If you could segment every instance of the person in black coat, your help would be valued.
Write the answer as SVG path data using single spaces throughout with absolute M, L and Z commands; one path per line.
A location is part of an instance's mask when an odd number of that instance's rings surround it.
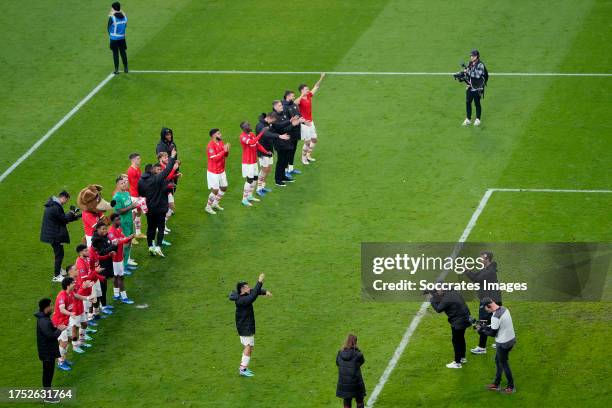
M 61 267 L 64 256 L 64 252 L 63 243 L 70 243 L 70 239 L 67 227 L 68 223 L 75 221 L 81 216 L 76 209 L 71 210 L 65 214 L 63 207 L 68 201 L 70 197 L 68 191 L 63 191 L 57 196 L 50 197 L 44 206 L 45 208 L 42 220 L 40 238 L 42 242 L 50 244 L 54 252 L 54 276 L 52 280 L 55 282 L 61 282 L 62 278 L 61 273 L 62 269 Z
M 338 368 L 338 378 L 336 396 L 343 399 L 343 408 L 350 408 L 352 404 L 352 399 L 355 399 L 357 408 L 362 408 L 364 405 L 364 398 L 366 391 L 360 367 L 364 364 L 365 360 L 363 355 L 357 346 L 357 338 L 354 334 L 349 334 L 347 339 L 341 350 L 337 352 L 336 361 Z
M 265 276 L 263 273 L 259 275 L 257 284 L 254 288 L 250 288 L 247 282 L 243 281 L 237 283 L 236 290 L 230 294 L 229 300 L 235 302 L 236 309 L 235 316 L 236 327 L 239 335 L 241 343 L 244 347 L 239 372 L 240 376 L 251 377 L 255 374 L 247 368 L 255 343 L 254 339 L 255 331 L 255 320 L 253 304 L 259 295 L 272 296 L 272 293 L 262 288 Z
M 165 152 L 170 156 L 173 150 L 178 150 L 173 138 L 173 133 L 172 129 L 166 127 L 162 127 L 160 134 L 160 140 L 156 148 L 156 156 L 161 152 Z
M 287 175 L 301 174 L 301 171 L 294 169 L 294 159 L 298 143 L 301 138 L 301 124 L 292 127 L 288 132 L 290 136 L 292 145 L 292 149 L 289 155 L 288 164 L 286 170 Z M 295 99 L 295 93 L 290 90 L 286 90 L 282 101 L 283 107 L 283 111 L 285 111 L 289 117 L 297 117 L 301 119 L 301 117 L 298 106 L 294 103 Z
M 485 251 L 480 254 L 480 258 L 485 268 L 475 271 L 471 270 L 464 273 L 472 282 L 479 283 L 480 288 L 477 293 L 478 298 L 480 302 L 479 309 L 479 321 L 486 321 L 488 326 L 491 322 L 492 313 L 486 311 L 483 299 L 492 299 L 497 305 L 502 306 L 502 294 L 500 290 L 494 290 L 486 289 L 484 283 L 498 283 L 497 268 L 497 264 L 493 259 L 493 252 Z M 476 354 L 486 354 L 487 334 L 480 333 L 479 343 L 477 347 L 470 349 L 471 353 Z
M 256 126 L 256 133 L 258 134 L 265 130 L 265 131 L 260 141 L 261 146 L 271 154 L 265 154 L 258 150 L 257 153 L 261 170 L 259 174 L 258 183 L 258 194 L 261 195 L 273 191 L 265 187 L 268 174 L 269 174 L 272 168 L 273 161 L 272 152 L 281 143 L 290 139 L 289 135 L 275 133 L 272 128 L 272 124 L 276 122 L 277 116 L 275 113 L 262 113 Z M 285 186 L 284 182 L 279 186 Z
M 173 149 L 166 166 L 162 171 L 161 164 L 149 165 L 145 166 L 145 171 L 138 183 L 138 192 L 141 197 L 145 197 L 148 209 L 147 216 L 147 238 L 150 255 L 164 257 L 161 247 L 164 237 L 166 212 L 168 211 L 168 182 L 166 178 L 170 173 L 174 167 L 175 163 L 180 164 L 176 159 L 177 152 Z M 156 246 L 153 241 L 156 241 Z
M 99 266 L 103 269 L 101 273 L 106 279 L 99 281 L 101 289 L 102 295 L 98 300 L 101 304 L 102 313 L 109 315 L 113 313 L 111 309 L 107 304 L 107 295 L 108 281 L 114 277 L 113 256 L 117 251 L 117 246 L 112 244 L 112 243 L 108 236 L 108 226 L 103 222 L 99 222 L 95 227 L 94 233 L 92 237 L 92 246 L 100 256 Z
M 42 362 L 43 371 L 42 376 L 42 385 L 46 390 L 51 388 L 55 365 L 55 360 L 60 357 L 58 338 L 62 331 L 67 327 L 61 326 L 56 328 L 52 323 L 50 318 L 52 310 L 51 301 L 49 298 L 44 298 L 39 301 L 39 311 L 33 315 L 37 318 L 37 330 L 36 328 L 38 354 L 39 358 Z M 54 399 L 50 400 L 45 399 L 45 402 L 58 402 Z
M 454 350 L 454 361 L 446 365 L 449 368 L 461 368 L 463 363 L 468 362 L 465 358 L 466 348 L 465 337 L 465 330 L 471 326 L 469 309 L 463 298 L 459 292 L 453 290 L 443 291 L 439 290 L 433 293 L 430 302 L 433 309 L 438 313 L 445 312 L 448 318 L 448 321 L 451 327 L 452 337 L 452 342 Z
M 275 170 L 275 181 L 277 186 L 285 186 L 285 183 L 294 181 L 293 177 L 285 172 L 288 165 L 293 147 L 291 140 L 277 139 L 274 147 L 277 152 L 277 160 Z M 290 112 L 284 110 L 284 107 L 281 101 L 275 100 L 273 103 L 273 116 L 272 131 L 278 134 L 286 134 L 290 136 L 291 133 L 297 126 L 298 130 L 303 119 L 298 116 L 290 116 Z

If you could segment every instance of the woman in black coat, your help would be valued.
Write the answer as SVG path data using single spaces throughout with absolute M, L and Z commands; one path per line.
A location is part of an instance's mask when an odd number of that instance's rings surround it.
M 355 398 L 357 408 L 364 408 L 364 397 L 366 394 L 365 386 L 361 372 L 361 366 L 364 364 L 365 360 L 363 355 L 357 346 L 357 338 L 354 334 L 349 334 L 347 339 L 341 350 L 337 353 L 336 361 L 339 371 L 336 396 L 342 398 L 344 408 L 350 408 L 352 404 L 352 399 Z

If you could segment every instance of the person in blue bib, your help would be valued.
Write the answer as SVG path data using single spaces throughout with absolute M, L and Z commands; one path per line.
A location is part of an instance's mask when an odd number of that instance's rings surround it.
M 125 37 L 128 19 L 126 15 L 123 11 L 119 2 L 114 2 L 112 4 L 107 26 L 107 30 L 110 38 L 110 48 L 113 54 L 114 70 L 114 75 L 119 73 L 119 55 L 120 53 L 125 73 L 128 73 L 128 64 L 126 50 L 127 50 L 127 46 Z

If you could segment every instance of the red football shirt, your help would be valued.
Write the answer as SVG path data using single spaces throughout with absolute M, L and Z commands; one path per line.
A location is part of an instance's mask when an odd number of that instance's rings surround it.
M 124 258 L 124 244 L 125 244 L 132 240 L 130 238 L 126 238 L 122 231 L 120 227 L 111 226 L 108 231 L 108 237 L 114 245 L 117 245 L 117 249 L 116 253 L 113 257 L 113 262 L 122 262 Z
M 242 132 L 240 136 L 240 142 L 242 146 L 242 164 L 253 164 L 257 162 L 257 150 L 258 150 L 265 154 L 270 154 L 264 147 L 259 144 L 259 141 L 263 135 L 263 131 L 258 135 L 256 137 L 254 133 L 248 133 Z
M 312 92 L 308 92 L 305 96 L 301 98 L 298 105 L 299 107 L 300 113 L 303 118 L 308 121 L 312 121 L 312 99 L 313 95 Z
M 82 288 L 83 282 L 91 279 L 90 278 L 90 268 L 88 259 L 84 259 L 80 257 L 78 257 L 75 263 L 75 268 L 76 266 L 78 274 L 77 277 L 77 282 L 83 291 L 84 291 L 83 296 L 87 296 L 91 295 L 92 289 L 91 287 L 87 288 Z
M 129 186 L 129 192 L 132 197 L 139 197 L 138 188 L 138 183 L 141 177 L 142 173 L 141 169 L 130 166 L 127 171 Z
M 73 311 L 77 316 L 81 315 L 84 311 L 83 300 L 75 298 L 74 294 L 72 296 L 73 302 Z M 90 296 L 84 292 L 88 289 L 82 287 L 77 278 L 73 291 L 75 293 L 82 296 Z
M 208 163 L 207 170 L 212 173 L 217 174 L 222 174 L 225 170 L 225 160 L 229 153 L 225 151 L 223 141 L 216 142 L 215 140 L 211 140 L 207 146 L 207 151 Z
M 82 211 L 82 219 L 84 230 L 86 236 L 93 236 L 95 226 L 100 219 L 104 213 L 98 212 Z
M 60 310 L 60 305 L 65 305 L 66 311 L 72 311 L 73 307 L 72 298 L 65 290 L 58 293 L 55 303 L 53 316 L 52 317 L 52 321 L 55 327 L 57 327 L 60 325 L 68 325 L 70 316 L 63 314 Z

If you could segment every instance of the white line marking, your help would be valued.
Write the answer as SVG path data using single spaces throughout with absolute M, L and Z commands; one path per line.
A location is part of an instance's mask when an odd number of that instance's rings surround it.
M 33 153 L 77 112 L 79 111 L 81 107 L 87 103 L 94 95 L 112 79 L 114 75 L 111 73 L 103 80 L 69 112 L 58 122 L 12 165 L 0 175 L 0 184 L 7 177 L 23 162 Z
M 319 75 L 322 71 L 285 71 L 231 70 L 131 70 L 130 72 L 134 74 L 226 74 L 230 75 L 241 74 L 266 75 Z M 332 72 L 325 72 L 330 75 L 345 76 L 451 76 L 453 72 L 394 72 L 340 71 Z M 612 73 L 531 73 L 509 72 L 500 72 L 498 73 L 490 73 L 490 76 L 525 76 L 580 77 L 612 77 Z
M 367 402 L 366 408 L 372 408 L 376 402 L 385 385 L 400 359 L 412 336 L 425 315 L 430 302 L 423 302 L 418 311 L 412 320 L 404 334 L 400 343 L 394 353 Z M 456 257 L 467 239 L 484 209 L 493 192 L 493 189 L 487 189 L 471 217 L 460 238 L 451 256 Z M 447 270 L 439 277 L 444 279 Z
M 590 190 L 568 189 L 534 189 L 526 188 L 528 189 L 505 188 L 492 188 L 491 191 L 496 192 L 534 192 L 557 193 L 612 193 L 612 190 Z

